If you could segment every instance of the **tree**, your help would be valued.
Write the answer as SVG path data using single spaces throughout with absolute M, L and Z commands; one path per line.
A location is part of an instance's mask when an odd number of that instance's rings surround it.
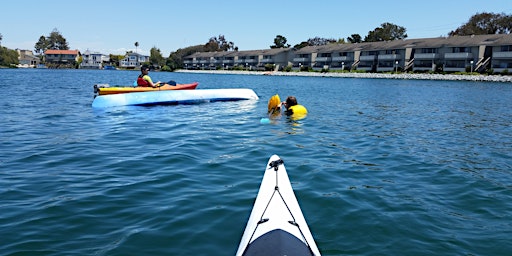
M 287 38 L 281 35 L 277 35 L 274 40 L 274 45 L 271 45 L 270 48 L 289 48 L 290 46 L 290 44 L 286 44 L 287 42 Z
M 209 52 L 216 51 L 225 51 L 234 50 L 238 50 L 238 47 L 235 47 L 233 42 L 227 42 L 224 36 L 225 35 L 219 35 L 219 37 L 211 37 L 207 43 L 204 46 L 205 51 Z
M 150 53 L 150 57 L 149 59 L 151 64 L 154 65 L 162 66 L 165 64 L 165 60 L 162 56 L 162 55 L 159 48 L 158 50 L 155 46 L 151 48 Z
M 0 32 L 0 45 L 1 47 L 1 42 L 3 38 L 3 36 Z
M 458 36 L 471 35 L 496 34 L 510 34 L 512 29 L 512 15 L 507 15 L 503 13 L 498 14 L 490 13 L 482 12 L 484 13 L 478 13 L 472 16 L 466 24 L 464 24 L 453 31 L 449 32 L 448 36 L 453 36 L 460 35 Z
M 69 50 L 69 48 L 66 39 L 61 35 L 59 31 L 55 28 L 49 35 L 50 36 L 45 37 L 44 35 L 40 36 L 40 37 L 37 43 L 35 44 L 34 49 L 36 53 L 41 54 L 45 52 L 45 51 L 49 49 L 62 50 Z
M 295 47 L 292 48 L 296 49 L 300 49 L 303 48 L 310 45 L 309 44 L 309 43 L 305 41 L 304 41 L 300 43 L 293 46 Z
M 136 43 L 134 44 L 136 48 L 136 52 L 135 52 L 136 54 L 138 49 L 139 43 L 138 42 L 134 42 Z
M 16 50 L 12 50 L 5 47 L 0 46 L 0 66 L 8 66 L 15 65 L 19 64 L 19 61 L 18 57 L 19 55 L 17 51 Z
M 362 41 L 362 37 L 358 34 L 353 34 L 349 37 L 347 37 L 347 41 L 350 43 L 361 43 Z
M 109 54 L 109 58 L 111 63 L 118 67 L 120 66 L 120 61 L 125 58 L 125 55 L 119 55 Z
M 333 43 L 337 42 L 336 41 L 335 39 L 330 39 L 324 38 L 317 37 L 313 38 L 309 38 L 307 42 L 309 46 L 318 46 L 325 45 Z
M 38 41 L 35 45 L 34 50 L 36 54 L 42 55 L 44 52 L 48 47 L 48 43 L 45 36 L 40 36 L 39 40 Z
M 166 65 L 172 70 L 174 70 L 183 67 L 183 59 L 184 57 L 192 54 L 198 52 L 204 52 L 205 50 L 204 45 L 197 45 L 195 46 L 191 46 L 183 49 L 179 49 L 175 52 L 170 53 L 169 57 L 166 62 Z
M 406 29 L 403 27 L 390 23 L 384 23 L 379 27 L 375 28 L 373 31 L 369 31 L 367 36 L 365 37 L 364 41 L 366 42 L 389 41 L 394 40 L 403 39 L 407 38 Z
M 310 38 L 306 41 L 304 41 L 298 44 L 294 45 L 293 49 L 299 49 L 303 48 L 307 46 L 318 46 L 325 45 L 338 42 L 334 39 L 330 39 L 324 38 L 317 37 L 313 38 Z
M 59 31 L 55 28 L 50 34 L 48 38 L 47 37 L 48 45 L 48 49 L 61 50 L 69 50 L 69 47 L 65 38 L 61 35 Z

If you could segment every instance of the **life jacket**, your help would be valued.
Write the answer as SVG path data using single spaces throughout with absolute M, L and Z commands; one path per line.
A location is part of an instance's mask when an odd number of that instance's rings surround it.
M 295 105 L 290 107 L 289 107 L 286 113 L 290 116 L 292 120 L 299 120 L 305 118 L 307 115 L 307 110 L 304 106 L 300 105 Z
M 137 79 L 137 85 L 139 86 L 146 87 L 150 86 L 149 82 L 144 79 L 143 80 L 143 75 L 139 75 Z
M 304 106 L 300 105 L 295 105 L 288 108 L 288 113 L 291 115 L 303 115 L 307 114 L 307 110 Z

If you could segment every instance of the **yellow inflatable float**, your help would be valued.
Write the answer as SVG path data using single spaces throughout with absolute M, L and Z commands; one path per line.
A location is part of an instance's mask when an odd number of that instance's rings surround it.
M 280 98 L 278 94 L 275 95 L 274 95 L 269 99 L 268 106 L 268 110 L 267 114 L 270 116 L 274 116 L 275 115 L 280 114 L 280 110 L 281 102 Z

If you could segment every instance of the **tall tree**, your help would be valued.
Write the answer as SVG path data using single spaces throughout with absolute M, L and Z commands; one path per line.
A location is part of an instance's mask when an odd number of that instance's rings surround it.
M 1 47 L 1 42 L 3 38 L 3 36 L 0 32 L 0 45 Z
M 165 64 L 165 60 L 162 56 L 162 55 L 159 48 L 158 50 L 155 46 L 151 48 L 150 53 L 150 63 L 153 65 L 163 66 Z
M 50 34 L 47 39 L 48 43 L 48 49 L 61 50 L 69 50 L 69 47 L 67 42 L 65 38 L 61 35 L 59 31 L 55 28 Z
M 36 54 L 42 55 L 44 52 L 48 47 L 48 43 L 45 36 L 40 36 L 40 37 L 38 41 L 35 45 L 34 50 Z
M 281 35 L 277 35 L 274 40 L 274 45 L 271 45 L 270 48 L 289 48 L 290 46 L 290 44 L 286 44 L 287 42 L 287 38 Z
M 512 15 L 507 15 L 503 13 L 498 14 L 490 13 L 482 12 L 484 13 L 478 13 L 472 16 L 466 24 L 464 24 L 453 31 L 449 32 L 448 36 L 453 36 L 457 35 L 461 36 L 468 35 L 497 34 L 510 34 L 512 30 Z
M 35 44 L 34 49 L 36 53 L 41 54 L 45 52 L 45 51 L 49 49 L 60 50 L 69 50 L 69 47 L 65 38 L 59 32 L 56 28 L 46 37 L 42 35 L 39 39 L 37 43 Z
M 361 35 L 357 34 L 353 34 L 349 37 L 347 37 L 347 41 L 350 43 L 360 43 L 362 42 L 362 38 Z
M 386 22 L 386 23 L 381 24 L 381 27 L 376 27 L 373 31 L 369 31 L 367 36 L 365 37 L 364 41 L 366 42 L 389 41 L 394 40 L 403 39 L 407 38 L 406 29 L 403 27 L 390 23 Z
M 139 43 L 140 42 L 135 42 L 135 44 L 134 44 L 136 48 L 136 52 L 135 52 L 136 54 L 138 49 Z

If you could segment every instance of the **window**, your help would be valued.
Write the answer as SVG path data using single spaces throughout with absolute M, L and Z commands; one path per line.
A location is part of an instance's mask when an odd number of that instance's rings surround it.
M 454 47 L 453 49 L 453 53 L 469 53 L 470 51 L 471 50 L 467 47 Z
M 437 53 L 437 48 L 422 48 L 420 52 L 423 53 Z
M 504 52 L 511 52 L 512 50 L 512 45 L 503 45 L 505 46 L 501 46 L 501 51 Z

